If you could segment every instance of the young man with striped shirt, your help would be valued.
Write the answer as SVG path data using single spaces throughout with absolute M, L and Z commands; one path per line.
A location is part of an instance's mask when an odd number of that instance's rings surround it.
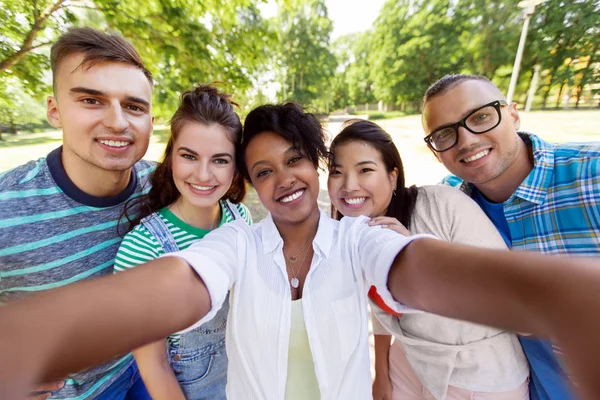
M 426 136 L 425 141 L 436 156 L 454 176 L 445 179 L 447 184 L 457 185 L 477 202 L 498 229 L 508 246 L 514 249 L 536 251 L 545 253 L 584 256 L 600 256 L 600 143 L 573 143 L 557 144 L 549 143 L 530 133 L 518 132 L 520 121 L 516 104 L 507 104 L 500 90 L 485 77 L 470 75 L 449 75 L 433 84 L 425 94 L 422 121 Z M 521 343 L 530 364 L 530 397 L 535 400 L 566 400 L 574 398 L 560 361 L 560 351 L 544 341 L 530 337 L 521 337 Z
M 119 226 L 124 203 L 148 190 L 147 177 L 154 167 L 152 163 L 140 161 L 147 149 L 152 130 L 153 119 L 151 105 L 153 80 L 136 50 L 122 37 L 85 28 L 71 30 L 59 38 L 50 51 L 54 94 L 47 99 L 47 118 L 54 127 L 63 131 L 63 145 L 37 161 L 32 161 L 0 175 L 0 303 L 6 303 L 38 291 L 59 287 L 85 279 L 113 273 L 114 260 L 127 225 Z M 76 399 L 149 399 L 132 356 L 128 354 L 103 365 L 68 377 L 63 381 L 41 386 L 33 398 Z

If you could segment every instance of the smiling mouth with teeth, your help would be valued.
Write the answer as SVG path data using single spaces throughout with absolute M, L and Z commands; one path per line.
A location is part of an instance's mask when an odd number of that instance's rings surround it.
M 209 186 L 203 186 L 195 185 L 190 183 L 190 186 L 195 189 L 201 191 L 208 191 L 213 189 L 217 187 L 216 186 L 212 186 L 208 187 Z
M 347 204 L 350 205 L 359 205 L 365 202 L 366 198 L 367 197 L 357 197 L 355 198 L 345 198 L 341 199 Z
M 487 149 L 480 152 L 479 152 L 472 156 L 461 160 L 461 162 L 466 163 L 470 163 L 475 161 L 488 155 L 491 151 L 490 149 Z
M 97 140 L 102 144 L 112 147 L 119 148 L 128 146 L 131 143 L 126 141 L 105 140 Z
M 288 203 L 292 201 L 297 199 L 304 193 L 305 189 L 301 189 L 287 196 L 285 196 L 279 199 L 278 201 L 282 203 Z

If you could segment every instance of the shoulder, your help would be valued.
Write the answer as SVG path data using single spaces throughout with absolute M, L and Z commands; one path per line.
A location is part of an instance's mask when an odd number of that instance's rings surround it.
M 140 183 L 143 185 L 150 181 L 150 178 L 155 169 L 158 164 L 153 161 L 143 160 L 139 160 L 133 167 L 136 175 Z
M 544 153 L 550 152 L 554 155 L 555 163 L 568 162 L 583 160 L 595 159 L 600 158 L 600 142 L 578 142 L 556 143 L 548 142 L 533 134 L 525 133 L 519 133 L 524 137 L 528 138 L 533 145 L 534 156 L 538 156 Z
M 121 244 L 120 252 L 122 247 L 136 248 L 141 248 L 154 251 L 158 251 L 161 247 L 154 237 L 142 223 L 141 224 L 136 225 L 132 230 L 125 235 Z
M 115 258 L 114 271 L 120 272 L 138 265 L 152 260 L 159 257 L 162 252 L 160 245 L 149 231 L 142 224 L 138 224 L 137 226 L 125 235 L 120 245 Z
M 240 214 L 247 224 L 251 225 L 253 223 L 253 219 L 252 218 L 251 213 L 247 206 L 246 206 L 242 203 L 236 203 L 238 204 L 234 204 Z
M 444 185 L 427 185 L 419 187 L 418 191 L 417 202 L 425 202 L 430 203 L 434 202 L 438 204 L 454 203 L 457 202 L 470 200 L 470 198 L 463 192 L 456 187 Z
M 9 170 L 0 174 L 0 192 L 12 190 L 18 190 L 21 188 L 32 188 L 36 186 L 36 181 L 45 176 L 43 171 L 46 166 L 46 158 L 41 158 L 35 161 L 31 161 L 27 163 Z

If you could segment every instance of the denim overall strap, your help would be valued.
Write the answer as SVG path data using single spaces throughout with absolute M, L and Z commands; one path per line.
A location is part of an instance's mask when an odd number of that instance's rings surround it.
M 221 202 L 228 210 L 233 217 L 234 220 L 241 219 L 243 218 L 239 212 L 239 211 L 235 205 L 228 200 L 226 200 Z
M 141 222 L 144 226 L 156 239 L 165 252 L 166 253 L 175 252 L 179 250 L 174 238 L 170 231 L 158 213 L 155 212 L 148 216 L 142 219 Z

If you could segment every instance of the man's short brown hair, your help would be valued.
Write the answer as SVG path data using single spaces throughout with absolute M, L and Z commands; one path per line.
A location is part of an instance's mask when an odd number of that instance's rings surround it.
M 105 62 L 115 62 L 131 65 L 141 70 L 147 78 L 151 85 L 153 85 L 152 73 L 145 67 L 139 54 L 132 44 L 119 35 L 112 32 L 106 33 L 90 28 L 85 27 L 83 28 L 74 28 L 70 29 L 55 42 L 51 49 L 51 67 L 53 75 L 53 87 L 56 91 L 56 78 L 58 69 L 63 59 L 68 56 L 74 54 L 82 54 L 84 57 L 79 67 L 91 67 L 98 63 Z

